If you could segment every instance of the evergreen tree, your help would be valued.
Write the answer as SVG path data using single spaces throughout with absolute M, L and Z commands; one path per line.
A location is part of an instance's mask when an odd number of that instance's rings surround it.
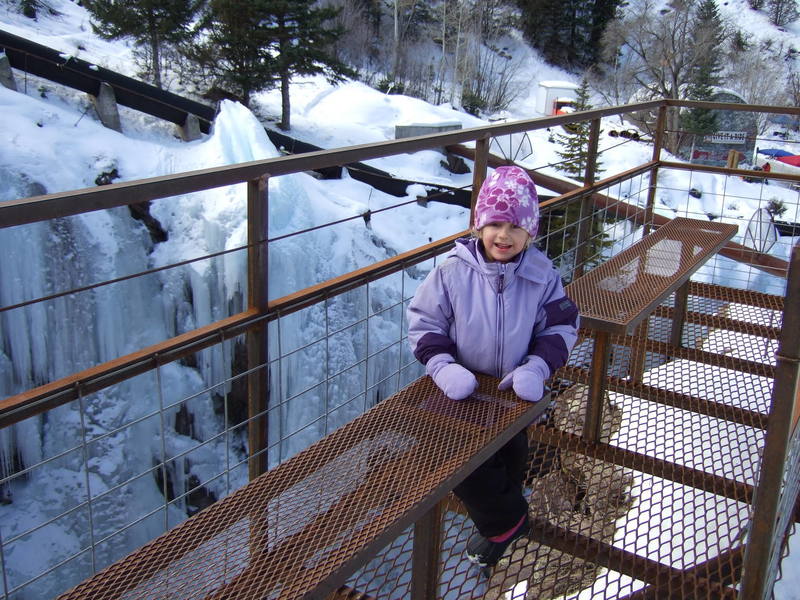
M 323 73 L 333 82 L 354 74 L 346 65 L 337 59 L 329 49 L 332 44 L 342 33 L 342 27 L 327 26 L 339 13 L 339 9 L 331 7 L 316 7 L 314 0 L 212 0 L 202 26 L 208 32 L 203 43 L 194 48 L 193 54 L 216 78 L 217 84 L 239 95 L 243 103 L 249 104 L 253 92 L 280 85 L 282 100 L 282 113 L 280 125 L 284 130 L 290 128 L 290 106 L 289 85 L 293 76 Z
M 557 257 L 574 249 L 577 239 L 581 214 L 581 203 L 573 202 L 563 209 L 556 209 L 548 213 L 543 220 L 542 240 L 550 257 Z M 562 133 L 556 134 L 556 140 L 564 149 L 556 152 L 564 162 L 558 169 L 577 180 L 583 181 L 588 160 L 588 147 L 590 132 L 590 122 L 573 123 Z M 610 243 L 603 229 L 603 222 L 597 219 L 592 219 L 588 240 L 583 240 L 587 244 L 584 256 L 588 258 L 590 265 L 599 259 L 600 252 Z M 591 110 L 588 82 L 585 78 L 576 92 L 575 111 Z M 598 159 L 595 166 L 595 180 L 602 171 L 601 164 Z M 586 180 L 585 186 L 594 182 Z
M 564 162 L 559 168 L 564 173 L 575 179 L 583 180 L 584 175 L 588 160 L 588 147 L 590 131 L 590 122 L 573 123 L 562 133 L 556 134 L 556 140 L 564 149 L 556 152 Z M 588 82 L 585 78 L 576 92 L 576 99 L 573 105 L 576 111 L 590 110 L 592 106 L 589 100 L 589 91 Z M 599 161 L 594 169 L 596 174 L 601 172 Z M 588 184 L 593 182 L 585 182 Z
M 253 92 L 271 86 L 276 79 L 277 75 L 274 53 L 274 26 L 267 17 L 272 5 L 271 0 L 210 0 L 201 26 L 205 33 L 203 41 L 192 48 L 191 57 L 208 69 L 214 79 L 214 84 L 239 96 L 244 105 L 248 105 Z
M 690 75 L 687 98 L 691 100 L 710 101 L 714 92 L 714 88 L 720 84 L 722 67 L 720 63 L 719 52 L 724 39 L 722 23 L 714 0 L 702 0 L 697 7 L 695 27 L 692 37 L 692 45 L 696 55 Z M 716 115 L 712 110 L 703 108 L 692 108 L 682 113 L 681 128 L 695 134 L 705 134 L 715 132 L 717 128 Z
M 600 55 L 602 37 L 607 24 L 616 16 L 618 9 L 627 3 L 623 0 L 595 0 L 592 9 L 591 25 L 589 43 L 591 50 L 591 57 L 592 63 L 596 62 Z
M 140 0 L 136 2 L 127 2 L 120 0 L 86 0 L 85 6 L 92 16 L 92 27 L 96 33 L 108 39 L 133 38 L 135 45 L 147 48 L 149 61 L 149 71 L 154 83 L 157 87 L 162 87 L 161 60 L 162 51 L 165 44 L 179 44 L 190 37 L 190 24 L 199 10 L 199 0 Z
M 523 30 L 528 41 L 543 54 L 549 62 L 567 68 L 585 68 L 595 63 L 599 55 L 599 43 L 607 24 L 615 15 L 617 8 L 623 4 L 622 0 L 593 0 L 589 2 L 574 0 L 517 0 L 517 4 L 523 13 Z
M 748 35 L 737 29 L 733 34 L 731 38 L 731 50 L 736 53 L 746 52 L 750 47 L 750 43 Z
M 344 76 L 354 76 L 353 71 L 333 55 L 329 49 L 333 43 L 343 32 L 342 27 L 331 27 L 329 23 L 337 17 L 339 10 L 332 7 L 315 7 L 315 0 L 281 0 L 271 2 L 270 17 L 273 21 L 272 33 L 276 50 L 274 62 L 274 68 L 280 82 L 282 105 L 282 114 L 279 126 L 285 130 L 290 128 L 290 97 L 289 88 L 292 77 L 298 75 L 325 74 L 331 82 L 341 81 Z

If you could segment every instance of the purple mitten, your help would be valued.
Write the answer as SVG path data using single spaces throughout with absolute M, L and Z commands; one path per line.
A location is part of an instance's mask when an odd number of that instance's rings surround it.
M 431 358 L 426 365 L 426 371 L 433 379 L 436 384 L 444 393 L 448 397 L 455 400 L 461 400 L 466 398 L 474 392 L 477 386 L 477 380 L 473 373 L 455 362 L 452 356 L 448 354 L 438 354 Z
M 544 391 L 544 381 L 549 375 L 549 368 L 545 362 L 538 356 L 531 355 L 526 362 L 507 374 L 501 381 L 497 388 L 500 390 L 505 390 L 513 386 L 513 389 L 517 396 L 524 400 L 531 402 L 535 402 L 541 399 Z

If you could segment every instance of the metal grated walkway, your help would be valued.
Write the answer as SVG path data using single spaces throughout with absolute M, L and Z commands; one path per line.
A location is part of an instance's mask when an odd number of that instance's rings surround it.
M 614 336 L 600 442 L 585 442 L 581 435 L 588 393 L 591 340 L 586 336 L 560 374 L 561 386 L 550 425 L 531 427 L 532 465 L 529 480 L 531 515 L 535 525 L 530 541 L 519 540 L 488 581 L 463 559 L 463 550 L 472 528 L 454 497 L 444 508 L 438 598 L 573 598 L 582 590 L 580 598 L 734 598 L 743 560 L 745 528 L 748 522 L 772 387 L 772 371 L 784 298 L 690 282 L 689 309 L 681 348 L 662 341 L 671 335 L 671 321 L 664 316 L 653 316 L 632 336 Z M 408 598 L 408 588 L 398 585 L 387 594 L 385 570 L 402 572 L 403 557 L 411 557 L 410 543 L 407 537 L 394 543 L 347 585 L 341 598 Z M 637 382 L 630 377 L 631 357 L 644 350 L 644 376 Z M 656 313 L 669 313 L 671 301 Z M 365 596 L 345 594 L 357 590 Z
M 282 465 L 61 596 L 62 600 L 121 598 L 400 598 L 433 596 L 445 599 L 490 598 L 572 598 L 583 589 L 580 598 L 735 598 L 743 557 L 743 547 L 771 395 L 773 369 L 783 298 L 690 282 L 682 348 L 670 345 L 672 298 L 630 335 L 613 335 L 599 442 L 588 441 L 581 435 L 587 406 L 593 332 L 586 329 L 568 364 L 554 377 L 553 409 L 546 423 L 529 427 L 531 466 L 527 482 L 533 531 L 529 539 L 518 540 L 488 579 L 463 558 L 464 546 L 473 529 L 460 503 L 446 491 L 516 432 L 542 415 L 546 403 L 528 404 L 495 390 L 496 380 L 484 376 L 474 399 L 458 403 L 445 399 L 428 377 L 421 379 Z M 419 595 L 419 573 L 428 574 L 429 591 Z

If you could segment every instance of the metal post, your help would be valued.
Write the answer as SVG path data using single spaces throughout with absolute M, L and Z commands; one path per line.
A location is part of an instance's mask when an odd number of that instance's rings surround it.
M 590 234 L 590 217 L 593 206 L 591 195 L 587 194 L 581 199 L 576 245 L 575 266 L 573 276 L 573 280 L 583 275 L 586 247 Z M 587 162 L 584 174 L 584 186 L 592 185 L 595 179 L 597 163 L 597 153 L 600 130 L 600 119 L 591 120 L 587 152 Z
M 267 326 L 263 321 L 258 327 L 248 329 L 246 336 L 248 368 L 248 405 L 249 477 L 251 481 L 267 470 L 267 409 L 268 379 Z M 268 175 L 255 180 L 248 181 L 247 191 L 248 229 L 248 306 L 266 313 L 268 306 Z
M 442 535 L 441 526 L 441 518 L 444 500 L 438 503 L 414 524 L 414 538 L 412 556 L 412 569 L 411 596 L 412 600 L 427 600 L 437 597 L 437 592 Z
M 675 298 L 675 303 L 673 315 L 673 319 L 671 329 L 671 345 L 677 347 L 682 346 L 682 335 L 688 303 L 689 287 L 689 280 L 676 289 Z
M 584 187 L 594 183 L 597 164 L 597 153 L 601 123 L 600 119 L 595 119 L 591 121 L 587 149 L 587 162 L 584 174 Z
M 649 333 L 649 319 L 644 319 L 636 328 L 631 338 L 631 353 L 630 364 L 628 372 L 631 381 L 636 382 L 641 382 L 642 380 L 646 365 L 647 350 L 646 350 Z
M 754 500 L 753 515 L 743 567 L 743 575 L 739 597 L 744 600 L 763 599 L 771 596 L 784 533 L 776 527 L 782 506 L 790 512 L 797 498 L 783 498 L 784 480 L 789 443 L 797 427 L 795 418 L 800 390 L 800 338 L 797 334 L 800 329 L 800 314 L 796 308 L 800 302 L 800 243 L 793 248 L 788 277 L 779 347 L 777 352 L 773 393 L 759 478 Z M 788 478 L 797 477 L 795 473 L 788 474 Z
M 670 342 L 672 346 L 678 347 L 682 347 L 682 337 L 685 320 L 688 307 L 689 287 L 689 280 L 687 280 L 675 292 L 674 308 L 671 329 Z M 687 242 L 682 242 L 680 253 L 680 264 L 687 264 L 692 258 L 694 250 L 693 245 Z
M 599 441 L 602 423 L 603 401 L 605 390 L 607 365 L 608 361 L 610 337 L 608 332 L 596 330 L 593 347 L 589 388 L 588 393 L 586 413 L 583 430 L 583 438 L 586 442 L 593 443 Z
M 645 208 L 644 227 L 643 234 L 646 235 L 650 232 L 653 217 L 658 175 L 658 167 L 656 166 L 651 170 L 647 202 Z M 660 154 L 663 142 L 667 111 L 667 106 L 661 105 L 659 110 L 653 147 L 652 161 L 660 161 Z

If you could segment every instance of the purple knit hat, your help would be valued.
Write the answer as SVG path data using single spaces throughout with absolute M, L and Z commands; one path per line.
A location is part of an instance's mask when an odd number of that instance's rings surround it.
M 477 231 L 488 223 L 497 222 L 510 222 L 526 230 L 533 239 L 538 232 L 539 215 L 538 196 L 533 182 L 525 170 L 515 166 L 504 166 L 496 169 L 484 182 L 479 191 L 475 207 L 474 226 Z

